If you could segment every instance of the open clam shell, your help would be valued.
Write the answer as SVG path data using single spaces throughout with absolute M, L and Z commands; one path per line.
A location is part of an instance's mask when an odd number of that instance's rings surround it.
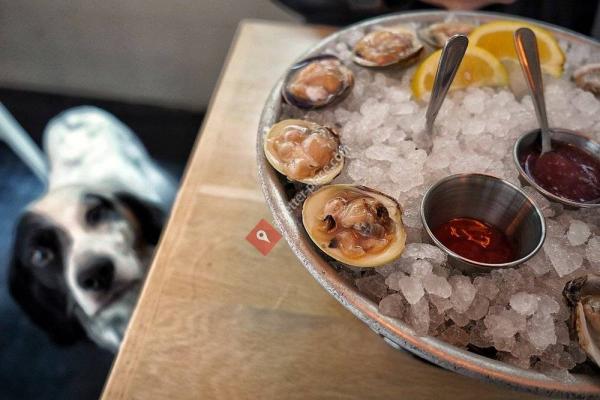
M 352 71 L 345 66 L 340 59 L 333 55 L 320 55 L 305 59 L 293 65 L 287 74 L 282 89 L 282 96 L 286 103 L 304 109 L 312 109 L 324 107 L 341 99 L 349 93 L 354 84 L 354 77 Z
M 600 63 L 596 63 L 594 64 L 590 64 L 584 65 L 576 69 L 573 73 L 572 78 L 575 82 L 577 86 L 584 90 L 588 91 L 596 95 L 600 95 Z
M 592 275 L 586 275 L 568 282 L 566 285 L 563 293 L 568 302 L 573 308 L 572 321 L 573 319 L 573 327 L 577 337 L 579 345 L 593 362 L 600 366 L 600 276 Z
M 356 43 L 353 49 L 353 61 L 361 66 L 368 67 L 380 68 L 392 66 L 407 66 L 416 60 L 423 50 L 423 46 L 414 31 L 400 26 L 393 27 L 380 27 L 368 33 Z
M 344 157 L 339 138 L 334 130 L 310 121 L 295 119 L 288 119 L 277 123 L 266 133 L 263 147 L 265 155 L 270 164 L 279 172 L 292 180 L 307 184 L 321 185 L 331 182 L 342 171 L 344 163 Z
M 324 253 L 343 263 L 358 267 L 376 267 L 390 262 L 399 257 L 405 248 L 406 234 L 402 220 L 402 211 L 400 205 L 389 196 L 364 186 L 338 184 L 326 186 L 311 194 L 304 202 L 302 213 L 303 224 L 310 238 Z
M 447 21 L 435 23 L 418 30 L 418 37 L 425 43 L 434 48 L 442 48 L 450 37 L 458 34 L 467 35 L 475 28 L 475 25 L 470 23 L 452 20 L 453 21 Z

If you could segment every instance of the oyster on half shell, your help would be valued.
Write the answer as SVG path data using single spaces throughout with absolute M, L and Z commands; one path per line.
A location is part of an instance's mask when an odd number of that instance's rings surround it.
M 412 31 L 403 27 L 381 27 L 368 33 L 356 43 L 353 49 L 353 58 L 354 62 L 362 66 L 369 67 L 386 67 L 394 65 L 401 66 L 406 66 L 417 60 L 423 49 L 423 46 L 417 38 L 416 34 Z
M 276 123 L 266 134 L 264 142 L 264 153 L 270 164 L 279 172 L 292 180 L 308 184 L 320 185 L 328 183 L 341 173 L 344 163 L 344 157 L 338 136 L 334 130 L 310 121 L 295 119 L 288 119 Z
M 568 282 L 565 287 L 563 293 L 568 303 L 573 309 L 572 317 L 574 329 L 580 346 L 588 356 L 596 365 L 600 366 L 600 276 L 590 274 L 575 279 Z
M 303 224 L 311 240 L 326 254 L 343 263 L 358 267 L 374 267 L 389 263 L 401 255 L 405 247 L 406 235 L 401 215 L 402 211 L 400 206 L 395 200 L 384 194 L 363 186 L 337 184 L 325 186 L 310 195 L 304 202 L 302 213 Z

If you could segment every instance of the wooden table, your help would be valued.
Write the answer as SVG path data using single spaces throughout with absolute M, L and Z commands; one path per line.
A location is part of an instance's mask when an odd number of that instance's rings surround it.
M 327 294 L 303 268 L 282 240 L 267 257 L 262 255 L 243 238 L 261 218 L 271 219 L 256 181 L 255 138 L 260 112 L 270 89 L 292 61 L 327 33 L 329 29 L 247 21 L 240 26 L 189 165 L 172 214 L 125 339 L 104 391 L 103 399 L 310 399 L 314 398 L 373 399 L 425 399 L 436 398 L 495 399 L 527 396 L 450 372 L 426 363 L 405 352 L 393 349 Z

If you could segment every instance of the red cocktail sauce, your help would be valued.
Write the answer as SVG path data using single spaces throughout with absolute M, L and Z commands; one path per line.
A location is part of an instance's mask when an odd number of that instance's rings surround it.
M 492 264 L 498 264 L 510 262 L 515 260 L 515 251 L 513 246 L 506 235 L 497 228 L 480 220 L 469 218 L 455 218 L 434 229 L 433 234 L 441 243 L 449 249 L 467 259 L 483 263 Z
M 581 203 L 595 200 L 600 198 L 600 160 L 591 154 L 568 143 L 557 141 L 552 141 L 552 151 L 540 156 L 540 149 L 533 149 L 524 154 L 520 162 L 526 173 L 530 176 L 542 187 L 555 195 Z

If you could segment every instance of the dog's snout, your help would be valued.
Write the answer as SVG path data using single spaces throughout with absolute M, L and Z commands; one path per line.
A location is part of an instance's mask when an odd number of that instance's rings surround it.
M 95 259 L 80 271 L 77 277 L 77 282 L 79 286 L 85 290 L 94 291 L 106 291 L 112 286 L 115 270 L 114 263 L 108 257 L 101 257 Z

